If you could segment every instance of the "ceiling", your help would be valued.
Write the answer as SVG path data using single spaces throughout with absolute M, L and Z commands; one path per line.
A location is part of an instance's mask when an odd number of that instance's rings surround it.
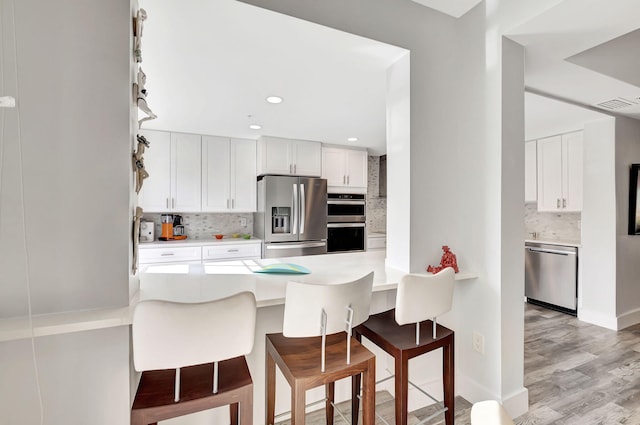
M 159 118 L 143 124 L 144 128 L 255 139 L 262 135 L 321 141 L 327 143 L 368 147 L 373 154 L 380 155 L 386 151 L 386 71 L 406 50 L 283 15 L 232 0 L 188 0 L 176 1 L 140 0 L 139 4 L 147 11 L 148 17 L 144 24 L 142 43 L 143 61 L 141 65 L 147 76 L 148 105 Z M 284 101 L 277 105 L 266 103 L 265 98 L 271 95 L 279 95 Z M 260 130 L 248 129 L 252 122 L 263 126 Z M 347 142 L 350 137 L 358 137 L 358 142 Z
M 147 75 L 148 104 L 159 118 L 144 124 L 145 128 L 255 139 L 262 135 L 322 141 L 328 143 L 366 147 L 376 156 L 386 152 L 385 94 L 387 67 L 405 54 L 406 50 L 283 15 L 232 0 L 138 0 L 148 13 L 142 40 L 143 60 L 142 67 Z M 508 32 L 507 36 L 525 46 L 526 62 L 525 84 L 532 90 L 586 105 L 594 105 L 614 99 L 615 113 L 640 119 L 640 57 L 637 53 L 640 42 L 640 0 L 565 0 Z M 555 129 L 573 126 L 583 115 L 590 119 L 599 114 L 536 96 L 526 95 L 526 140 Z M 412 0 L 457 18 L 478 4 L 480 0 Z M 264 99 L 270 95 L 279 95 L 285 99 L 280 105 L 268 104 Z M 259 131 L 247 127 L 253 123 L 263 125 Z M 358 137 L 358 142 L 347 142 L 349 137 Z

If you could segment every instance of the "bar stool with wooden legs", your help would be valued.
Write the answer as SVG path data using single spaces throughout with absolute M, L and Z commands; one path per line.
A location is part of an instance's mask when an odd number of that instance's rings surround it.
M 325 402 L 326 424 L 333 425 L 335 381 L 345 378 L 363 375 L 363 425 L 375 425 L 375 356 L 351 336 L 352 328 L 366 320 L 369 316 L 373 276 L 371 272 L 362 278 L 342 284 L 317 285 L 290 281 L 286 288 L 283 333 L 266 334 L 266 425 L 273 425 L 275 418 L 275 392 L 276 364 L 281 371 L 291 387 L 291 425 L 301 425 L 305 424 L 306 390 L 324 385 L 326 392 Z M 347 421 L 343 413 L 336 409 L 341 417 Z M 352 417 L 357 417 L 357 412 L 352 412 Z
M 209 302 L 188 304 L 153 300 L 143 301 L 136 305 L 132 321 L 133 352 L 135 369 L 142 372 L 131 413 L 131 425 L 142 425 L 155 424 L 160 421 L 229 404 L 231 424 L 251 425 L 253 418 L 253 382 L 244 356 L 252 351 L 255 336 L 256 304 L 254 295 L 249 292 L 243 292 L 226 298 Z
M 446 425 L 454 425 L 454 331 L 436 323 L 436 317 L 450 310 L 452 305 L 455 276 L 453 268 L 446 268 L 435 275 L 405 275 L 398 285 L 395 309 L 373 315 L 365 322 L 354 329 L 354 336 L 359 340 L 364 336 L 393 357 L 395 364 L 395 374 L 378 382 L 382 382 L 395 377 L 395 425 L 406 425 L 408 414 L 408 383 L 437 402 L 436 399 L 408 380 L 408 363 L 410 359 L 442 347 L 443 359 L 443 378 L 444 408 L 419 423 L 422 423 L 444 412 Z M 354 398 L 356 405 L 359 384 L 356 378 L 353 389 Z

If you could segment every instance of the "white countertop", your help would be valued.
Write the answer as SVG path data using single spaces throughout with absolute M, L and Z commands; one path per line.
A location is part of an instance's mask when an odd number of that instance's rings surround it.
M 250 291 L 255 294 L 258 307 L 263 307 L 283 304 L 287 281 L 292 280 L 321 284 L 346 282 L 360 277 L 374 270 L 373 292 L 395 289 L 404 272 L 385 266 L 385 250 L 377 251 L 256 260 L 233 260 L 208 264 L 149 265 L 140 275 L 140 291 L 131 302 L 131 306 L 118 308 L 82 311 L 33 316 L 33 336 L 42 336 L 127 325 L 131 324 L 131 312 L 138 299 L 163 299 L 182 302 L 200 302 L 220 298 L 244 291 Z M 32 332 L 28 317 L 0 319 L 0 342 L 31 337 Z M 312 274 L 269 274 L 251 273 L 251 265 L 255 268 L 274 263 L 294 263 L 311 269 Z M 478 275 L 460 270 L 456 275 L 456 280 L 474 279 Z M 205 270 L 221 272 L 226 269 L 229 273 L 207 274 Z M 153 269 L 161 272 L 152 274 Z
M 581 248 L 581 244 L 579 241 L 557 240 L 534 239 L 527 239 L 526 238 L 525 243 L 537 243 L 555 245 L 568 246 Z
M 245 239 L 241 237 L 239 238 L 234 238 L 225 236 L 223 239 L 191 239 L 168 241 L 141 242 L 139 245 L 139 249 L 152 248 L 183 247 L 219 245 L 230 244 L 260 243 L 262 240 L 257 238 Z

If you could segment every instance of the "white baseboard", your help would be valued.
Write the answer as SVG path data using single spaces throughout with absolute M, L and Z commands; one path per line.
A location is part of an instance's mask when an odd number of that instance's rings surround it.
M 630 311 L 618 316 L 617 321 L 617 330 L 620 330 L 636 324 L 640 323 L 640 308 Z
M 457 389 L 456 393 L 464 398 L 472 404 L 480 401 L 489 400 L 496 400 L 501 402 L 513 419 L 527 412 L 528 410 L 528 389 L 524 387 L 505 397 L 501 397 L 491 391 L 491 390 L 465 375 L 457 371 L 456 382 Z
M 586 309 L 578 309 L 578 319 L 582 320 L 582 321 L 613 330 L 618 330 L 618 318 L 614 316 L 610 316 L 597 311 Z

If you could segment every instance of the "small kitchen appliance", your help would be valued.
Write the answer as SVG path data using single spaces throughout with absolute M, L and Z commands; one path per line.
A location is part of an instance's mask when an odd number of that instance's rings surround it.
M 150 221 L 140 221 L 140 234 L 139 241 L 145 243 L 154 241 L 155 233 L 155 226 L 154 222 Z
M 182 240 L 187 238 L 186 234 L 185 233 L 185 229 L 183 223 L 183 217 L 180 215 L 174 215 L 173 224 L 173 238 L 176 240 Z
M 158 239 L 163 241 L 178 240 L 183 240 L 187 238 L 184 227 L 183 222 L 183 218 L 181 215 L 167 214 L 162 214 L 161 219 L 162 229 L 160 238 Z
M 158 239 L 165 241 L 174 239 L 173 226 L 173 222 L 174 218 L 172 214 L 161 214 L 161 235 Z

